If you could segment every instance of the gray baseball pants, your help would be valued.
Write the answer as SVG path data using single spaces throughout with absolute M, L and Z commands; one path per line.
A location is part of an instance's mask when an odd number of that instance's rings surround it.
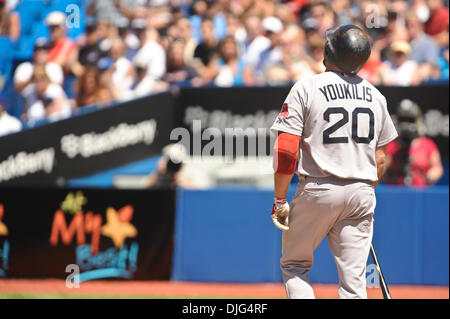
M 366 285 L 366 265 L 372 239 L 373 229 L 373 216 L 376 203 L 374 189 L 370 182 L 355 180 L 345 180 L 334 177 L 318 178 L 307 178 L 300 181 L 296 193 L 290 205 L 289 230 L 283 232 L 282 243 L 282 256 L 280 263 L 288 299 L 308 299 L 315 298 L 309 279 L 308 274 L 313 264 L 313 255 L 314 251 L 326 236 L 337 267 L 339 278 L 339 298 L 367 298 Z

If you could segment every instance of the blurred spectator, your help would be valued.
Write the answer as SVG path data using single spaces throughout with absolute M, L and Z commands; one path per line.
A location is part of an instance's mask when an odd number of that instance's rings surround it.
M 326 31 L 327 30 L 335 26 L 336 22 L 336 17 L 335 13 L 330 5 L 326 2 L 321 1 L 311 2 L 309 9 L 311 17 L 317 21 L 318 25 L 318 30 L 321 35 L 324 36 Z
M 212 18 L 214 25 L 214 29 L 216 37 L 221 41 L 227 34 L 227 29 L 226 18 L 225 14 L 229 11 L 230 0 L 218 0 L 214 1 L 207 1 L 208 5 L 208 14 L 210 18 Z
M 119 28 L 120 32 L 124 34 L 124 40 L 127 47 L 127 51 L 126 55 L 129 60 L 132 61 L 137 53 L 141 46 L 141 42 L 140 37 L 142 37 L 141 33 L 146 31 L 146 23 L 141 19 L 139 20 L 135 20 L 131 22 L 127 20 L 120 23 L 126 24 Z
M 380 51 L 381 59 L 384 60 L 389 59 L 390 50 L 390 46 L 395 42 L 408 42 L 408 32 L 406 28 L 405 28 L 403 16 L 399 15 L 399 13 L 395 11 L 391 8 L 387 8 L 387 24 L 383 31 L 383 32 L 377 44 Z
M 352 1 L 348 0 L 335 0 L 330 3 L 333 10 L 336 14 L 336 25 L 340 25 L 351 24 L 356 14 L 355 10 L 352 7 Z
M 66 95 L 60 85 L 52 83 L 44 65 L 35 65 L 33 73 L 32 82 L 24 91 L 25 100 L 26 100 L 24 113 L 23 114 L 23 120 L 28 121 L 33 120 L 39 120 L 46 117 L 52 120 L 62 119 L 71 115 L 71 107 Z
M 416 62 L 410 59 L 411 46 L 407 42 L 401 41 L 393 43 L 390 48 L 389 56 L 389 60 L 384 63 L 380 68 L 379 79 L 381 84 L 388 85 L 394 85 L 403 86 L 416 85 L 420 83 L 420 80 L 418 72 L 418 67 Z
M 311 37 L 308 42 L 308 51 L 312 59 L 309 60 L 309 64 L 312 71 L 316 73 L 321 73 L 325 71 L 325 67 L 323 63 L 324 53 L 325 40 L 315 37 Z
M 438 60 L 437 72 L 439 73 L 439 76 L 434 76 L 434 78 L 438 78 L 444 80 L 449 80 L 449 30 L 448 27 L 443 33 L 446 35 L 438 38 L 438 42 L 440 49 Z
M 96 19 L 94 18 L 88 18 L 86 24 L 85 34 L 84 41 L 80 48 L 78 57 L 78 61 L 82 66 L 90 64 L 95 64 L 99 59 L 105 55 L 105 51 L 101 50 L 100 43 L 101 39 Z
M 6 36 L 10 38 L 14 43 L 18 39 L 21 33 L 21 22 L 20 17 L 18 13 L 11 10 L 12 8 L 8 7 L 8 4 L 6 0 L 0 0 L 0 36 Z
M 304 54 L 302 54 L 303 59 L 308 63 L 308 67 L 310 71 L 314 74 L 320 73 L 325 70 L 325 66 L 323 64 L 323 48 L 325 43 L 325 39 L 320 35 L 319 31 L 319 27 L 317 21 L 313 18 L 309 18 L 303 22 L 303 26 L 305 30 L 305 43 L 303 44 L 303 48 Z
M 374 48 L 372 48 L 371 54 L 368 60 L 364 66 L 362 68 L 358 74 L 360 77 L 368 81 L 373 84 L 379 84 L 380 79 L 379 78 L 379 71 L 383 64 L 381 60 L 380 51 Z
M 117 35 L 123 39 L 125 41 L 128 34 L 130 30 L 129 28 L 130 26 L 129 19 L 124 17 L 123 18 L 119 18 L 115 23 L 115 27 L 117 28 Z
M 387 162 L 387 171 L 384 177 L 384 182 L 391 184 L 403 184 L 421 187 L 434 184 L 443 176 L 443 169 L 439 150 L 433 140 L 425 136 L 425 127 L 423 123 L 422 114 L 419 106 L 410 100 L 404 99 L 397 108 L 396 113 L 397 130 L 399 134 L 399 138 L 387 145 L 387 151 L 388 155 Z
M 435 37 L 438 36 L 448 28 L 449 24 L 449 10 L 444 4 L 443 0 L 426 0 L 427 5 L 430 13 L 430 17 L 426 24 L 425 28 L 425 32 L 430 35 Z
M 278 3 L 275 8 L 275 12 L 274 16 L 278 18 L 283 24 L 283 25 L 288 26 L 296 23 L 296 17 L 294 13 L 291 9 L 287 4 L 279 3 Z
M 227 20 L 227 35 L 229 35 L 234 36 L 236 43 L 237 41 L 239 55 L 242 56 L 243 52 L 243 46 L 246 39 L 246 33 L 245 28 L 239 17 L 234 14 L 230 13 L 225 17 L 227 17 L 226 22 Z
M 190 65 L 194 57 L 194 53 L 197 47 L 198 42 L 192 35 L 192 29 L 188 18 L 183 18 L 178 20 L 176 25 L 178 29 L 179 38 L 183 39 L 184 43 L 184 47 L 183 58 L 186 65 Z
M 46 63 L 48 76 L 53 83 L 62 84 L 71 98 L 72 81 L 76 77 L 76 88 L 81 96 L 74 96 L 74 104 L 108 103 L 108 101 L 128 99 L 167 90 L 170 85 L 190 85 L 196 87 L 211 84 L 221 86 L 244 85 L 284 85 L 324 71 L 323 60 L 323 48 L 326 30 L 341 24 L 354 23 L 367 30 L 372 42 L 372 54 L 358 75 L 377 85 L 417 85 L 426 81 L 448 79 L 448 3 L 442 0 L 391 0 L 387 1 L 361 0 L 301 0 L 289 1 L 255 0 L 235 1 L 231 0 L 91 0 L 86 7 L 85 33 L 74 42 L 66 36 L 66 14 L 55 10 L 46 16 L 45 23 L 50 27 L 51 49 L 41 48 L 37 43 L 33 61 L 24 63 L 17 68 L 15 76 L 15 88 L 20 92 L 30 83 L 34 65 Z M 4 0 L 0 0 L 0 28 L 2 35 L 14 30 L 15 38 L 20 34 L 20 18 Z M 92 88 L 85 83 L 96 83 Z M 55 63 L 61 67 L 56 72 Z
M 215 36 L 214 32 L 214 28 L 212 20 L 208 19 L 203 19 L 201 26 L 201 36 L 202 40 L 195 49 L 194 54 L 194 58 L 198 58 L 204 67 L 209 65 L 213 58 L 218 52 L 218 42 Z
M 117 36 L 118 32 L 119 34 L 119 29 L 114 27 L 114 24 L 110 24 L 107 19 L 102 19 L 96 18 L 96 30 L 98 34 L 98 38 L 101 40 L 107 39 L 113 36 Z M 116 24 L 120 24 L 124 22 L 123 21 L 122 19 L 118 21 L 117 20 Z
M 109 55 L 112 60 L 111 73 L 112 71 L 112 81 L 116 87 L 118 96 L 121 96 L 124 92 L 128 90 L 132 84 L 134 75 L 134 67 L 132 63 L 125 56 L 125 51 L 126 47 L 122 39 L 118 37 L 111 40 L 111 46 L 109 51 Z
M 158 162 L 156 171 L 149 175 L 147 183 L 147 188 L 175 188 L 179 186 L 185 188 L 196 188 L 196 186 L 186 179 L 183 175 L 183 161 L 187 156 L 185 147 L 181 144 L 170 144 L 165 146 L 162 151 L 163 155 Z
M 417 16 L 415 12 L 411 12 L 407 15 L 406 24 L 409 34 L 409 39 L 411 47 L 411 54 L 410 58 L 419 65 L 419 75 L 421 80 L 426 80 L 430 78 L 432 74 L 433 68 L 437 66 L 439 53 L 439 47 L 433 38 L 424 33 L 424 29 L 423 24 Z
M 20 131 L 22 128 L 22 124 L 18 119 L 13 116 L 9 115 L 4 108 L 2 99 L 0 97 L 0 137 L 6 135 L 14 133 Z
M 413 0 L 411 4 L 411 8 L 410 9 L 415 12 L 417 16 L 420 20 L 422 23 L 426 23 L 429 20 L 430 16 L 430 11 L 426 3 L 426 0 Z
M 448 81 L 449 79 L 449 51 L 447 46 L 447 49 L 444 50 L 443 49 L 439 58 L 439 71 L 440 77 L 439 79 Z
M 78 107 L 95 104 L 100 105 L 107 103 L 111 101 L 113 97 L 110 92 L 110 91 L 104 84 L 101 78 L 101 73 L 97 66 L 93 65 L 87 65 L 84 69 L 83 74 L 77 80 L 75 84 L 76 100 L 76 104 Z
M 219 46 L 219 53 L 220 57 L 217 62 L 217 74 L 214 80 L 214 84 L 221 87 L 238 86 L 244 85 L 252 81 L 248 75 L 251 72 L 248 70 L 243 70 L 246 68 L 242 59 L 238 55 L 237 45 L 235 39 L 231 36 L 226 36 L 221 42 Z M 245 74 L 247 71 L 247 75 Z
M 305 42 L 305 33 L 298 25 L 290 25 L 283 33 L 281 40 L 283 51 L 283 64 L 288 68 L 291 81 L 295 82 L 307 77 L 314 75 L 315 73 L 310 66 L 311 58 L 307 53 L 304 46 Z
M 124 13 L 131 15 L 133 11 L 139 4 L 140 0 L 91 0 L 87 8 L 87 15 L 96 15 L 99 20 L 105 20 L 112 24 L 113 24 L 120 19 L 125 17 Z
M 150 7 L 147 11 L 147 6 L 153 6 L 158 5 L 158 2 L 162 4 L 168 1 L 164 0 L 157 1 L 145 0 L 114 0 L 114 5 L 117 12 L 117 19 L 112 23 L 115 24 L 118 19 L 125 17 L 130 20 L 138 18 L 145 18 L 147 13 L 150 13 Z
M 283 63 L 275 63 L 271 64 L 268 64 L 264 69 L 264 74 L 265 84 L 269 85 L 270 86 L 284 86 L 288 85 L 291 81 L 289 70 Z
M 52 46 L 49 53 L 49 61 L 60 65 L 66 73 L 70 73 L 71 72 L 76 75 L 80 75 L 83 70 L 79 68 L 79 64 L 75 62 L 78 60 L 78 48 L 74 42 L 66 36 L 66 16 L 63 12 L 57 11 L 53 11 L 47 15 L 45 21 L 50 29 L 50 37 Z
M 202 39 L 202 37 L 200 31 L 202 22 L 206 14 L 208 7 L 205 1 L 201 0 L 200 1 L 196 0 L 197 1 L 192 1 L 189 14 L 189 20 L 193 30 L 193 36 L 199 43 Z
M 255 69 L 259 59 L 261 52 L 265 50 L 270 47 L 271 43 L 270 39 L 264 35 L 264 31 L 262 25 L 260 17 L 255 15 L 251 15 L 246 18 L 245 23 L 246 35 L 246 39 L 243 43 L 243 57 L 246 64 Z
M 161 79 L 164 74 L 166 70 L 166 54 L 162 46 L 158 42 L 159 37 L 158 33 L 155 29 L 151 28 L 147 28 L 146 20 L 138 19 L 137 20 L 133 20 L 132 25 L 137 33 L 140 43 L 140 48 L 136 54 L 136 59 L 147 59 L 147 69 L 149 74 L 156 79 Z
M 168 49 L 167 56 L 167 71 L 164 77 L 165 81 L 172 85 L 181 85 L 185 86 L 190 84 L 190 80 L 198 76 L 197 72 L 193 67 L 186 65 L 184 53 L 185 53 L 185 45 L 184 40 L 180 39 L 172 42 Z
M 147 68 L 147 62 L 145 58 L 141 56 L 134 59 L 133 62 L 135 69 L 135 76 L 132 84 L 129 90 L 123 95 L 123 99 L 127 100 L 140 97 L 167 90 L 169 87 L 166 82 L 156 80 L 155 78 L 148 73 Z
M 35 64 L 36 65 L 45 65 L 46 72 L 50 78 L 51 82 L 63 86 L 64 76 L 62 69 L 58 64 L 48 61 L 48 58 L 50 46 L 50 42 L 45 38 L 39 38 L 35 40 L 32 62 L 24 62 L 19 65 L 16 69 L 14 75 L 14 81 L 15 89 L 19 92 L 21 92 L 31 83 Z
M 408 31 L 405 25 L 405 17 L 406 13 L 403 5 L 406 3 L 404 0 L 398 0 L 392 2 L 390 7 L 388 7 L 387 14 L 387 24 L 385 32 L 389 37 L 392 42 L 397 41 L 408 41 Z
M 281 62 L 283 53 L 281 46 L 281 37 L 283 29 L 283 24 L 278 18 L 274 17 L 266 17 L 262 22 L 262 26 L 265 32 L 265 36 L 269 39 L 270 45 L 266 48 L 260 52 L 257 63 L 253 69 L 254 75 L 258 78 L 259 82 L 263 82 L 263 78 L 264 66 L 269 63 L 272 64 L 276 64 Z

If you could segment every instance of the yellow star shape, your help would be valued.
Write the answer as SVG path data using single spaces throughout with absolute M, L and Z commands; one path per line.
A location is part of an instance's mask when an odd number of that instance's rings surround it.
M 8 234 L 8 229 L 4 223 L 0 222 L 0 236 L 7 236 Z
M 120 249 L 124 245 L 125 238 L 130 237 L 137 237 L 137 230 L 132 224 L 128 222 L 124 222 L 120 221 L 119 216 L 117 212 L 114 208 L 108 207 L 106 213 L 107 223 L 102 227 L 101 232 L 104 236 L 111 238 L 116 248 Z

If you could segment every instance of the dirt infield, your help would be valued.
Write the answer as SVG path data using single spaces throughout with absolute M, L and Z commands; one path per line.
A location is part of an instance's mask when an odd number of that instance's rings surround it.
M 244 298 L 259 298 L 264 299 L 285 298 L 285 292 L 282 284 L 265 283 L 261 284 L 204 283 L 159 281 L 93 281 L 81 283 L 79 288 L 67 288 L 64 280 L 56 279 L 34 280 L 10 279 L 1 279 L 0 284 L 0 294 L 24 294 L 47 295 L 51 294 L 60 295 L 70 298 L 70 295 L 87 296 L 100 296 L 120 298 L 122 296 L 127 296 L 165 298 Z M 422 299 L 449 299 L 449 287 L 409 286 L 389 286 L 393 298 Z M 315 284 L 314 288 L 317 298 L 337 298 L 337 285 Z M 368 288 L 368 298 L 383 298 L 380 289 L 373 288 Z

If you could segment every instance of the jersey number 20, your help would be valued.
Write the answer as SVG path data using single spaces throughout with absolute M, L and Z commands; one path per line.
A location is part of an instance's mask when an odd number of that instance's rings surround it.
M 352 139 L 357 143 L 362 143 L 369 144 L 374 137 L 374 114 L 371 109 L 359 107 L 354 109 L 352 113 Z M 330 107 L 324 112 L 323 116 L 325 121 L 330 122 L 330 114 L 341 114 L 343 118 L 328 128 L 323 132 L 323 144 L 348 143 L 348 136 L 333 137 L 329 136 L 349 121 L 349 114 L 347 110 L 341 107 Z M 369 135 L 366 137 L 358 137 L 358 114 L 368 114 L 369 118 Z

